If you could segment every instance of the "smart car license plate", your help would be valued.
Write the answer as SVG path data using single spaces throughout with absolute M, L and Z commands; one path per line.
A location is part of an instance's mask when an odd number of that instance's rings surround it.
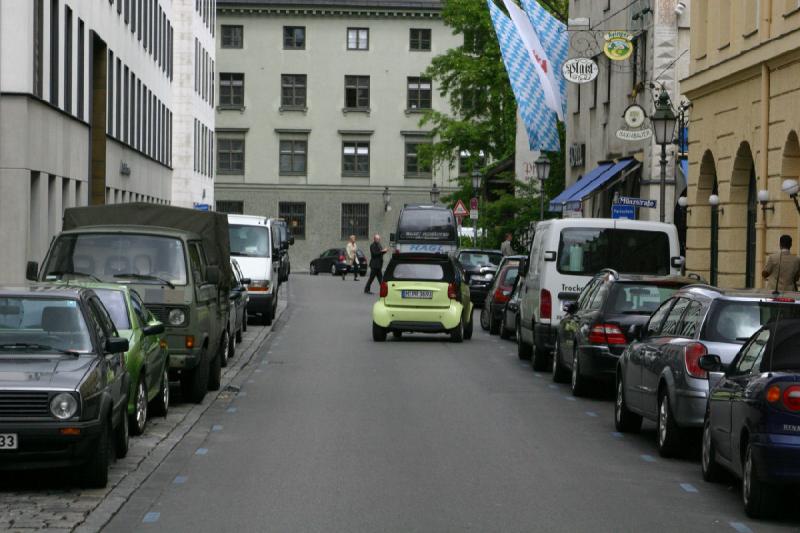
M 432 291 L 424 290 L 403 290 L 401 294 L 402 298 L 413 299 L 432 299 Z
M 18 447 L 18 443 L 17 434 L 0 434 L 0 450 L 16 450 Z

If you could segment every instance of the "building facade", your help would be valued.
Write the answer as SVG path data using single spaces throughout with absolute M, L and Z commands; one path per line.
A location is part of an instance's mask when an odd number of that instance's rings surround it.
M 560 198 L 550 205 L 551 212 L 564 212 L 565 216 L 610 217 L 613 197 L 618 194 L 660 201 L 660 147 L 653 137 L 641 140 L 623 140 L 616 134 L 621 130 L 632 130 L 623 119 L 626 109 L 635 104 L 641 106 L 648 116 L 652 114 L 654 97 L 663 89 L 670 97 L 673 107 L 677 108 L 683 100 L 678 80 L 688 73 L 689 28 L 691 0 L 603 0 L 597 1 L 571 0 L 569 14 L 570 58 L 590 58 L 598 65 L 598 76 L 590 83 L 570 83 L 568 91 L 568 112 L 565 118 L 567 158 L 566 185 L 596 181 L 584 196 L 565 203 Z M 678 145 L 669 145 L 667 151 L 667 165 L 665 221 L 673 222 L 677 197 L 683 193 L 686 186 L 680 163 L 681 151 Z M 633 51 L 626 60 L 612 60 L 604 52 L 606 34 L 612 31 L 625 31 L 632 36 Z M 660 220 L 660 206 L 653 208 L 638 208 L 637 218 L 645 220 Z M 633 129 L 646 129 L 650 124 L 648 119 L 641 126 Z
M 781 191 L 783 180 L 800 178 L 800 108 L 797 104 L 800 99 L 800 5 L 795 0 L 739 0 L 728 2 L 695 1 L 692 18 L 690 75 L 681 84 L 692 103 L 689 158 L 687 269 L 704 274 L 711 283 L 727 287 L 760 287 L 763 283 L 760 273 L 768 253 L 778 252 L 780 235 L 786 233 L 798 239 L 798 213 L 789 196 Z
M 455 181 L 457 169 L 424 167 L 417 158 L 417 145 L 431 141 L 430 133 L 418 124 L 423 112 L 431 108 L 447 112 L 449 107 L 424 72 L 433 57 L 462 43 L 441 21 L 439 0 L 304 0 L 290 3 L 278 0 L 222 0 L 218 1 L 217 53 L 217 172 L 215 197 L 217 210 L 287 218 L 296 240 L 292 252 L 293 269 L 303 270 L 324 250 L 344 244 L 346 237 L 354 233 L 365 248 L 373 233 L 381 233 L 387 241 L 404 203 L 429 203 L 432 185 L 446 192 Z M 387 206 L 383 198 L 387 190 L 391 199 Z

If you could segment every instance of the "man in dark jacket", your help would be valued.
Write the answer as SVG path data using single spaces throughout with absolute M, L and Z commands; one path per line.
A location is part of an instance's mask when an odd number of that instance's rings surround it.
M 389 249 L 381 246 L 381 238 L 379 234 L 375 234 L 373 242 L 370 246 L 370 260 L 369 264 L 370 270 L 370 274 L 364 290 L 365 293 L 370 294 L 371 292 L 371 285 L 374 279 L 377 278 L 379 284 L 382 283 L 383 278 L 382 274 L 383 262 L 383 256 Z

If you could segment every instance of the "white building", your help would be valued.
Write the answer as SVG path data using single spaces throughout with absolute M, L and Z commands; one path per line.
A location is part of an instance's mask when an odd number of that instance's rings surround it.
M 173 201 L 172 173 L 177 91 L 175 53 L 176 32 L 185 40 L 187 31 L 197 34 L 209 59 L 213 60 L 213 18 L 215 10 L 212 0 L 112 0 L 99 2 L 83 0 L 1 0 L 0 5 L 0 250 L 0 282 L 23 280 L 26 260 L 42 261 L 52 236 L 60 231 L 63 209 L 72 206 L 139 201 L 168 204 Z M 181 100 L 181 113 L 193 113 L 204 125 L 210 159 L 214 114 L 192 103 L 188 104 Z M 181 202 L 186 191 L 195 186 L 196 174 L 182 174 Z M 189 27 L 175 30 L 177 17 Z M 204 90 L 213 92 L 213 83 L 206 81 Z M 205 71 L 209 81 L 213 75 L 213 66 Z
M 421 167 L 416 156 L 417 145 L 432 141 L 429 132 L 419 124 L 423 112 L 431 107 L 448 113 L 448 102 L 424 73 L 432 58 L 462 43 L 442 21 L 440 0 L 222 0 L 218 3 L 217 52 L 217 149 L 216 208 L 222 211 L 285 217 L 297 239 L 292 251 L 293 270 L 306 270 L 311 259 L 327 249 L 342 246 L 347 235 L 355 233 L 364 248 L 375 231 L 387 236 L 394 228 L 400 209 L 406 203 L 429 203 L 432 186 L 448 191 L 456 179 L 456 169 Z M 382 196 L 388 187 L 391 198 L 388 212 Z

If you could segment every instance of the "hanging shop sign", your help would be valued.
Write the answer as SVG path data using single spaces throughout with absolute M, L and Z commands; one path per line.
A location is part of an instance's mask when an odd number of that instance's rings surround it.
M 597 78 L 599 71 L 597 63 L 589 58 L 574 58 L 566 61 L 562 66 L 562 75 L 567 81 L 579 84 L 588 83 Z
M 645 128 L 646 129 L 632 130 L 618 130 L 616 133 L 617 138 L 626 141 L 634 142 L 639 141 L 646 140 L 652 137 L 653 133 L 651 129 Z
M 626 125 L 631 129 L 638 129 L 643 125 L 647 116 L 646 112 L 643 107 L 637 104 L 632 104 L 623 112 L 623 118 Z
M 634 47 L 633 40 L 633 35 L 625 31 L 612 31 L 605 34 L 605 40 L 604 51 L 607 57 L 616 61 L 622 61 L 627 59 L 632 55 Z

